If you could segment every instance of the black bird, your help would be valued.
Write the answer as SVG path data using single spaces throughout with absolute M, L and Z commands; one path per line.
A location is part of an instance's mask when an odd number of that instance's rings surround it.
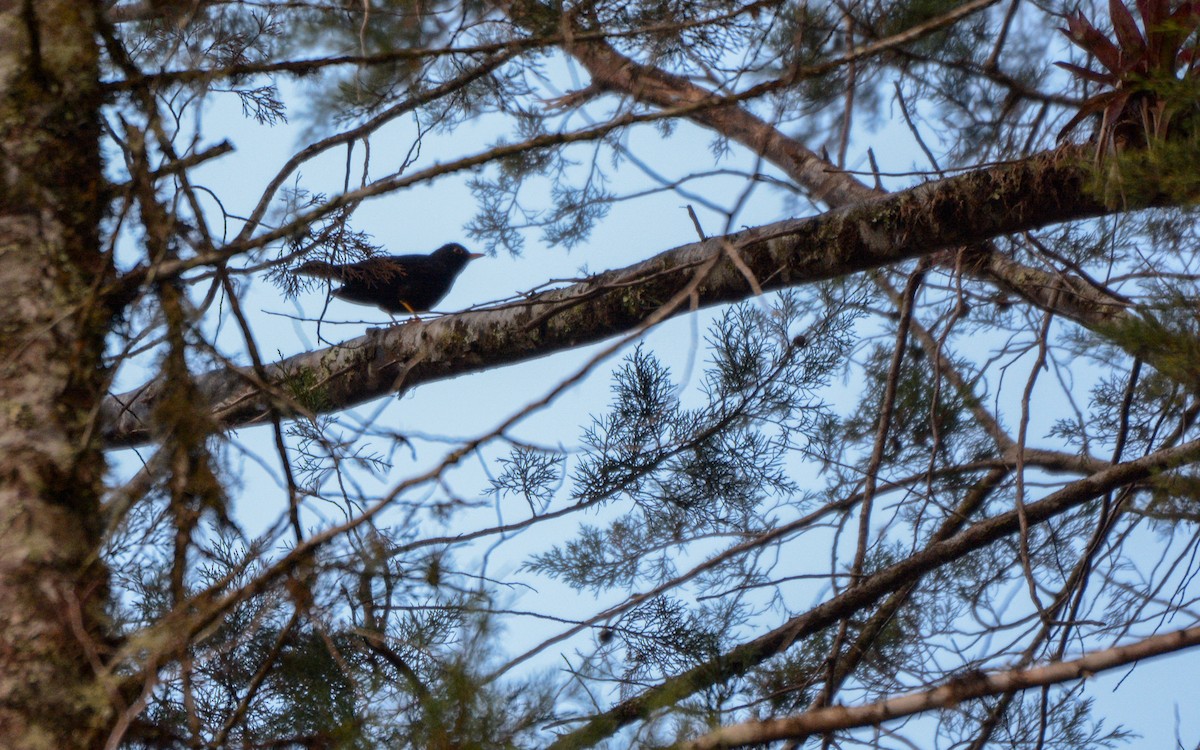
M 450 243 L 427 255 L 376 256 L 354 263 L 337 265 L 322 261 L 308 261 L 297 268 L 295 273 L 341 282 L 342 286 L 332 292 L 333 296 L 354 303 L 374 305 L 391 314 L 407 312 L 413 314 L 429 310 L 446 295 L 455 279 L 470 261 L 484 256 L 479 253 L 472 253 L 458 243 Z

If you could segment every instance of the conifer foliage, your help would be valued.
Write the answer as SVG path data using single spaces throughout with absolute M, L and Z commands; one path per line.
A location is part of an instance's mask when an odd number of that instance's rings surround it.
M 811 747 L 1052 748 L 1197 745 L 1189 681 L 1196 668 L 1200 475 L 1200 271 L 1196 270 L 1200 3 L 1165 0 L 1071 4 L 959 0 L 27 0 L 0 4 L 0 664 L 0 748 L 362 748 Z M 342 304 L 326 277 L 374 289 L 381 256 L 391 256 L 393 300 L 356 295 L 405 317 Z M 413 255 L 441 246 L 463 263 L 415 281 Z

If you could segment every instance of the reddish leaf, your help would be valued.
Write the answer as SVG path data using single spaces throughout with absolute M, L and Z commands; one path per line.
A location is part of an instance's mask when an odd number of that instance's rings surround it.
M 1181 30 L 1186 30 L 1186 33 L 1191 34 L 1200 24 L 1200 2 L 1189 1 L 1183 3 L 1172 13 L 1162 21 L 1165 25 L 1168 21 L 1173 24 L 1178 24 Z
M 1165 19 L 1160 26 L 1164 46 L 1158 51 L 1157 60 L 1161 70 L 1165 72 L 1169 70 L 1173 74 L 1178 65 L 1187 61 L 1180 59 L 1181 53 L 1180 48 L 1196 31 L 1200 24 L 1200 2 L 1185 2 Z
M 1119 122 L 1121 115 L 1127 107 L 1133 92 L 1126 91 L 1113 91 L 1110 100 L 1104 108 L 1102 123 L 1102 128 L 1112 129 Z M 1102 97 L 1095 97 L 1098 100 Z
M 1075 44 L 1094 56 L 1105 67 L 1114 73 L 1120 74 L 1123 69 L 1121 52 L 1118 47 L 1087 20 L 1080 11 L 1072 15 L 1067 15 L 1066 19 L 1068 24 L 1067 35 Z
M 1111 90 L 1091 97 L 1082 104 L 1080 108 L 1086 108 L 1090 111 L 1098 111 L 1110 108 L 1115 102 L 1123 106 L 1132 94 L 1132 91 L 1122 90 Z
M 1123 92 L 1109 91 L 1085 100 L 1080 106 L 1079 110 L 1058 133 L 1059 141 L 1090 116 L 1101 113 L 1115 100 L 1123 101 L 1129 97 Z
M 1137 59 L 1145 56 L 1146 48 L 1146 41 L 1132 15 L 1122 0 L 1109 0 L 1110 15 L 1118 41 L 1120 44 L 1122 56 L 1127 60 Z M 1156 0 L 1151 0 L 1151 4 Z
M 1078 77 L 1101 84 L 1110 85 L 1115 84 L 1118 80 L 1116 76 L 1110 73 L 1103 73 L 1081 66 L 1066 62 L 1055 62 L 1054 65 L 1064 69 Z
M 1144 55 L 1144 72 L 1173 70 L 1174 48 L 1178 44 L 1169 33 L 1164 33 L 1168 26 L 1166 20 L 1170 11 L 1170 0 L 1137 0 L 1138 13 L 1142 16 L 1146 42 L 1146 51 Z
M 1094 113 L 1081 109 L 1060 130 L 1056 138 L 1061 141 L 1066 136 L 1088 117 Z
M 1169 0 L 1136 0 L 1137 9 L 1142 18 L 1147 37 L 1153 34 L 1165 21 L 1170 8 Z

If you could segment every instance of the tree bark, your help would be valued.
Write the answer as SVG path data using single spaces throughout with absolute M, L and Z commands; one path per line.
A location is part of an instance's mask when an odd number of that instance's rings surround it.
M 113 717 L 110 696 L 101 679 L 107 587 L 107 571 L 98 558 L 100 532 L 98 508 L 105 465 L 98 441 L 97 408 L 106 380 L 101 360 L 110 315 L 97 292 L 112 273 L 97 239 L 104 201 L 99 144 L 98 4 L 74 0 L 7 0 L 0 2 L 0 300 L 0 553 L 0 745 L 13 749 L 88 748 L 101 745 Z

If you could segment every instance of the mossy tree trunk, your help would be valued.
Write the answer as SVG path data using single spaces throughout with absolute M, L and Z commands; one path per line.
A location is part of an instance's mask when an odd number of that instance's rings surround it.
M 99 499 L 105 464 L 97 442 L 96 407 L 106 387 L 102 356 L 106 329 L 111 318 L 100 293 L 111 275 L 111 260 L 99 249 L 99 225 L 104 205 L 99 140 L 98 4 L 77 0 L 0 0 L 0 746 L 10 749 L 102 747 L 117 710 L 103 678 L 107 573 L 99 558 Z

